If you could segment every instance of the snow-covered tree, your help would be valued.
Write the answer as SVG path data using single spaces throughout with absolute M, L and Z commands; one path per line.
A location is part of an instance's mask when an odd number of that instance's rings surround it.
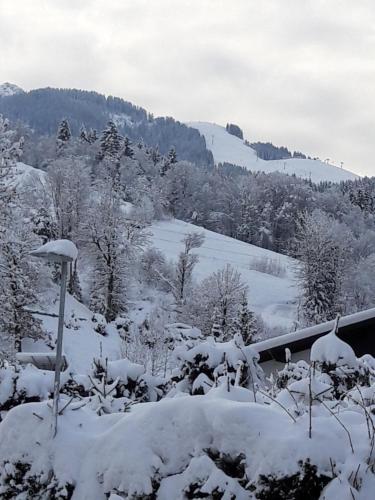
M 167 158 L 167 159 L 170 164 L 174 164 L 177 163 L 177 155 L 176 151 L 174 147 L 172 147 L 168 153 Z
M 19 160 L 22 155 L 22 150 L 24 141 L 22 137 L 17 140 L 16 131 L 11 128 L 9 121 L 0 114 L 0 229 L 2 223 L 4 223 L 6 218 L 10 211 L 11 202 L 15 197 L 15 190 L 11 183 L 13 176 L 13 171 L 17 161 Z
M 86 129 L 84 125 L 82 125 L 80 129 L 79 138 L 79 140 L 83 143 L 90 143 L 89 137 Z
M 70 264 L 70 270 L 68 284 L 68 292 L 78 300 L 78 301 L 82 301 L 82 290 L 81 286 L 78 272 L 77 267 L 77 261 L 74 261 L 74 262 Z
M 193 270 L 199 259 L 198 255 L 192 252 L 192 250 L 201 247 L 204 241 L 204 235 L 202 234 L 192 232 L 187 234 L 182 241 L 184 245 L 184 250 L 180 253 L 178 261 L 177 260 L 173 281 L 172 292 L 177 303 L 178 304 L 183 304 L 186 291 L 191 283 Z
M 242 282 L 240 273 L 228 264 L 223 268 L 212 274 L 204 280 L 194 291 L 185 308 L 188 322 L 199 327 L 206 336 L 212 334 L 213 325 L 216 324 L 215 330 L 221 333 L 221 339 L 225 341 L 233 337 L 238 328 L 236 326 L 240 312 L 243 299 L 243 295 L 247 289 L 246 285 Z
M 14 220 L 12 227 L 6 228 L 0 239 L 0 294 L 1 298 L 0 305 L 0 337 L 9 339 L 14 347 L 13 353 L 21 351 L 21 343 L 23 337 L 38 338 L 41 334 L 40 323 L 27 309 L 32 307 L 37 301 L 37 284 L 39 280 L 37 263 L 30 258 L 29 253 L 35 244 L 28 228 L 21 225 L 19 221 Z
M 128 137 L 125 137 L 123 143 L 123 147 L 122 152 L 123 156 L 131 158 L 133 158 L 134 154 L 134 152 L 131 146 L 132 146 L 132 144 Z
M 346 228 L 337 224 L 329 217 L 321 211 L 315 211 L 312 215 L 304 214 L 299 227 L 298 244 L 298 253 L 301 263 L 299 270 L 299 275 L 303 293 L 302 309 L 306 323 L 311 324 L 331 319 L 338 313 L 342 311 L 342 288 L 347 260 L 348 240 Z
M 57 132 L 56 139 L 56 152 L 58 156 L 62 155 L 65 150 L 67 145 L 68 145 L 71 138 L 71 133 L 69 125 L 67 119 L 63 119 L 59 125 Z
M 112 162 L 118 163 L 119 161 L 122 145 L 123 140 L 114 122 L 109 121 L 106 127 L 102 133 L 100 140 L 100 148 L 97 156 L 98 160 L 103 161 L 104 159 L 108 159 Z
M 45 188 L 50 199 L 52 213 L 54 217 L 57 230 L 57 238 L 77 239 L 79 233 L 79 229 L 86 214 L 86 210 L 90 191 L 90 178 L 88 170 L 83 159 L 79 158 L 64 157 L 56 160 L 48 167 L 46 179 Z M 40 208 L 45 211 L 45 206 Z
M 90 208 L 89 218 L 86 224 L 86 232 L 88 241 L 94 260 L 94 265 L 91 298 L 91 306 L 94 310 L 103 314 L 107 321 L 112 321 L 126 309 L 126 280 L 129 263 L 127 262 L 125 252 L 127 245 L 123 232 L 124 218 L 119 201 L 112 189 L 104 188 L 99 194 L 99 201 Z
M 88 142 L 91 144 L 95 143 L 98 139 L 97 132 L 96 130 L 91 128 L 87 134 Z
M 84 234 L 94 265 L 91 298 L 91 304 L 94 309 L 104 315 L 107 321 L 113 321 L 118 315 L 126 310 L 127 291 L 134 261 L 141 250 L 147 242 L 147 235 L 143 225 L 125 213 L 120 196 L 110 181 L 96 185 L 97 192 L 90 205 L 84 226 Z
M 254 336 L 258 333 L 257 325 L 257 321 L 253 312 L 248 308 L 247 293 L 243 292 L 240 306 L 237 317 L 234 322 L 233 329 L 235 333 L 239 333 L 243 340 L 245 345 L 251 344 L 254 340 Z

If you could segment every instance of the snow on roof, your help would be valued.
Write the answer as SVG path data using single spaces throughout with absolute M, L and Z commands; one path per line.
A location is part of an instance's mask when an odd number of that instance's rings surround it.
M 62 239 L 48 242 L 30 253 L 33 256 L 39 257 L 54 261 L 71 261 L 76 259 L 78 254 L 78 250 L 74 243 L 69 240 Z
M 331 331 L 334 325 L 335 319 L 330 321 L 326 322 L 299 330 L 291 333 L 282 335 L 265 340 L 252 345 L 253 347 L 258 353 L 289 344 L 294 342 Z M 345 316 L 340 319 L 340 328 L 353 324 L 375 318 L 375 307 L 367 310 Z

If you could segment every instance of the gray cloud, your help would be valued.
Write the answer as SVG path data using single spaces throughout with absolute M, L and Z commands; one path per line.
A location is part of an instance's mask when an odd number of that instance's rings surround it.
M 375 166 L 372 160 L 372 137 L 375 127 L 375 69 L 373 64 L 375 53 L 375 4 L 369 0 L 354 2 L 350 0 L 266 0 L 118 0 L 32 0 L 0 0 L 0 81 L 9 80 L 27 89 L 47 85 L 85 88 L 121 96 L 157 114 L 170 115 L 182 120 L 207 120 L 223 123 L 234 121 L 243 127 L 250 140 L 268 140 L 326 158 L 330 157 L 360 173 L 375 174 Z

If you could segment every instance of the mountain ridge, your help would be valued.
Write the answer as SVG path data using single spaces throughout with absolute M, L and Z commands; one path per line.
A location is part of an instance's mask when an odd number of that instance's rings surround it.
M 149 146 L 158 148 L 161 154 L 167 154 L 170 149 L 175 149 L 179 158 L 199 165 L 211 167 L 215 164 L 228 164 L 245 168 L 250 171 L 277 172 L 292 175 L 318 183 L 322 181 L 335 182 L 359 179 L 358 175 L 342 168 L 314 159 L 299 157 L 271 160 L 263 160 L 245 139 L 229 132 L 228 128 L 212 123 L 201 121 L 183 123 L 171 117 L 156 117 L 143 108 L 117 97 L 101 94 L 93 91 L 47 87 L 26 92 L 16 85 L 6 82 L 0 86 L 0 113 L 14 121 L 23 121 L 38 135 L 54 135 L 62 118 L 67 118 L 73 134 L 78 135 L 82 126 L 101 131 L 109 120 L 114 121 L 122 134 L 126 135 L 132 142 L 143 142 Z

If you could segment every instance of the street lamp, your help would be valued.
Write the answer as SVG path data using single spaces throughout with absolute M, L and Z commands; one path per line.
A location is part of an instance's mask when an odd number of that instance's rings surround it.
M 30 253 L 30 255 L 40 258 L 49 262 L 57 263 L 61 263 L 61 276 L 60 293 L 59 310 L 56 355 L 53 405 L 54 427 L 54 437 L 56 436 L 57 430 L 58 409 L 59 403 L 60 377 L 62 366 L 62 348 L 63 338 L 64 316 L 66 290 L 67 274 L 67 264 L 77 258 L 78 251 L 74 243 L 68 240 L 55 240 L 45 244 Z

